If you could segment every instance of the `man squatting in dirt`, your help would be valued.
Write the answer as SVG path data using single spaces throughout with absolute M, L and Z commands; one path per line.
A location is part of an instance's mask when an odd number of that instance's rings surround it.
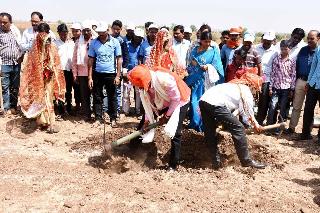
M 191 92 L 189 88 L 181 78 L 179 78 L 177 74 L 165 69 L 161 67 L 155 67 L 152 72 L 146 65 L 138 65 L 128 74 L 128 78 L 134 86 L 139 88 L 140 96 L 145 112 L 145 114 L 142 119 L 138 128 L 143 128 L 155 122 L 154 114 L 158 117 L 162 115 L 159 120 L 160 125 L 167 123 L 164 129 L 165 133 L 171 138 L 171 146 L 169 164 L 168 170 L 176 170 L 180 158 L 181 138 L 182 134 L 181 133 L 183 121 L 188 110 Z M 142 143 L 152 142 L 154 135 L 154 130 L 151 130 L 143 136 Z

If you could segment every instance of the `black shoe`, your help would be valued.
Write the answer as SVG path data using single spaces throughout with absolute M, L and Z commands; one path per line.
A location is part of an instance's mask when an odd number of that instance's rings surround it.
M 244 167 L 250 167 L 259 169 L 263 169 L 267 166 L 264 164 L 256 161 L 249 159 L 251 160 L 248 160 L 244 162 L 243 162 L 240 164 Z
M 218 161 L 213 161 L 212 166 L 213 170 L 220 170 L 218 169 L 222 168 L 222 164 L 220 160 L 216 160 Z
M 297 141 L 301 141 L 312 140 L 313 139 L 311 135 L 310 135 L 301 134 L 297 137 L 293 139 Z
M 142 143 L 142 138 L 140 137 L 138 137 L 133 139 L 131 140 L 130 140 L 128 145 L 130 149 L 137 149 Z
M 287 128 L 284 132 L 285 134 L 290 135 L 295 133 L 295 130 L 289 127 L 290 128 Z

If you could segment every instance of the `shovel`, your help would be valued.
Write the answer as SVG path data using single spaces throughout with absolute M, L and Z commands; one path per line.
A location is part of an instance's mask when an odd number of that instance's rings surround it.
M 104 150 L 107 155 L 109 155 L 112 149 L 113 148 L 118 146 L 124 143 L 140 136 L 154 128 L 158 127 L 159 126 L 159 122 L 158 122 L 151 124 L 146 127 L 143 129 L 135 131 L 132 133 L 117 140 L 112 142 L 113 143 L 107 144 L 105 140 L 104 141 Z

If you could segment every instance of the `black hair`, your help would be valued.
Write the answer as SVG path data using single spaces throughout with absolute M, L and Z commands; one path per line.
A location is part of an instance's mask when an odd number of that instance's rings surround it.
M 181 30 L 179 31 L 182 33 L 184 33 L 184 26 L 180 25 L 176 25 L 173 29 L 173 31 Z
M 200 40 L 212 40 L 212 36 L 211 32 L 205 31 L 206 32 L 202 32 L 200 36 Z
M 290 43 L 289 42 L 288 40 L 282 40 L 280 43 L 280 47 L 283 48 L 289 48 Z
M 12 23 L 12 17 L 9 13 L 3 12 L 2 13 L 1 11 L 0 16 L 4 17 L 2 16 L 6 16 L 9 20 L 10 23 Z
M 320 33 L 318 33 L 317 37 L 320 38 Z
M 159 28 L 162 29 L 164 28 L 169 31 L 170 29 L 170 28 L 166 26 L 163 26 Z
M 223 36 L 226 35 L 230 35 L 230 31 L 229 30 L 225 30 L 221 32 L 222 37 Z
M 68 28 L 66 24 L 65 23 L 61 23 L 63 24 L 58 25 L 57 30 L 57 32 L 68 32 Z
M 155 22 L 146 22 L 144 26 L 145 26 L 145 29 L 148 29 L 150 25 L 154 23 Z
M 31 13 L 31 17 L 35 15 L 37 15 L 42 22 L 43 18 L 43 15 L 39 12 L 35 11 Z
M 199 29 L 200 32 L 202 32 L 207 29 L 210 33 L 211 31 L 211 27 L 207 24 L 203 24 Z
M 50 26 L 46 23 L 40 23 L 37 27 L 37 31 L 40 32 L 45 32 L 49 34 L 50 32 Z
M 121 21 L 119 20 L 115 20 L 112 24 L 112 26 L 117 26 L 121 28 L 123 27 L 121 26 L 123 26 Z
M 301 28 L 296 28 L 292 31 L 291 35 L 295 35 L 296 34 L 300 36 L 300 38 L 304 38 L 305 36 L 305 31 Z

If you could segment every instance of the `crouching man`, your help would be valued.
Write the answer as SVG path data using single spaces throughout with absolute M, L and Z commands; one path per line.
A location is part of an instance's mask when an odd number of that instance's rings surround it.
M 190 98 L 190 90 L 186 84 L 174 73 L 169 72 L 160 67 L 153 69 L 156 71 L 149 70 L 147 66 L 143 65 L 139 65 L 132 69 L 128 76 L 128 78 L 133 85 L 139 88 L 140 96 L 145 112 L 144 120 L 142 118 L 140 127 L 144 127 L 155 122 L 156 121 L 154 115 L 161 118 L 159 119 L 160 125 L 166 124 L 164 130 L 165 134 L 171 137 L 171 145 L 169 165 L 168 170 L 176 170 L 180 156 L 182 124 L 187 112 Z M 146 133 L 143 137 L 142 143 L 152 142 L 155 130 L 151 130 L 150 132 Z
M 240 79 L 236 79 L 226 83 L 215 86 L 206 91 L 200 100 L 199 104 L 204 126 L 205 139 L 208 143 L 213 156 L 213 168 L 217 170 L 221 167 L 221 163 L 217 145 L 218 145 L 216 130 L 218 125 L 222 125 L 224 129 L 231 132 L 237 154 L 242 166 L 247 167 L 252 167 L 260 169 L 265 168 L 265 165 L 251 159 L 248 148 L 248 145 L 244 126 L 232 112 L 232 111 L 236 110 L 243 119 L 244 123 L 252 125 L 258 133 L 262 130 L 254 116 L 253 106 L 254 100 L 252 94 L 256 94 L 256 92 L 260 91 L 263 80 L 258 75 L 247 73 Z

